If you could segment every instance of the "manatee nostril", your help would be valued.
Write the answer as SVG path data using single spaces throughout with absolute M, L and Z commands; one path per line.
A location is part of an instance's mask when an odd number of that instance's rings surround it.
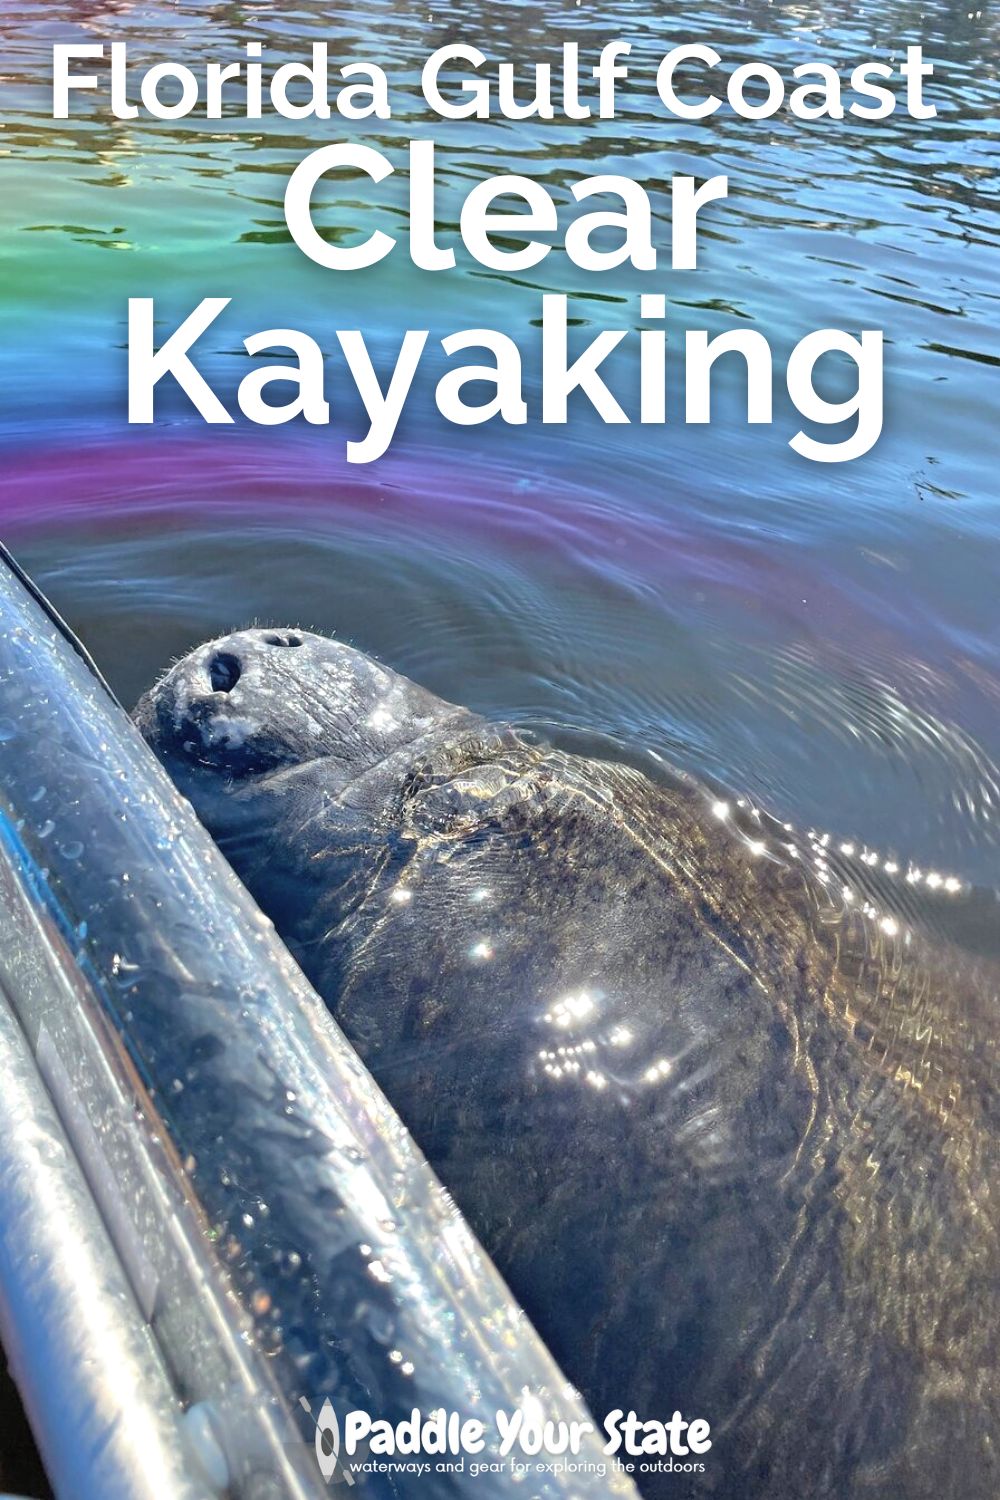
M 300 647 L 303 643 L 301 637 L 292 633 L 282 635 L 277 633 L 271 633 L 263 637 L 264 642 L 269 645 L 281 647 Z
M 242 670 L 239 660 L 230 652 L 216 652 L 208 665 L 208 674 L 213 692 L 229 693 L 239 680 Z

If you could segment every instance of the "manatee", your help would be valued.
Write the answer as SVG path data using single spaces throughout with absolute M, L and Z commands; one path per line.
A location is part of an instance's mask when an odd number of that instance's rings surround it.
M 676 1411 L 712 1424 L 703 1472 L 636 1471 L 646 1495 L 988 1500 L 1000 1492 L 997 1357 L 1000 1299 L 996 965 L 922 929 L 905 884 L 897 906 L 861 864 L 854 887 L 831 852 L 751 808 L 728 803 L 686 778 L 574 753 L 444 701 L 348 645 L 295 630 L 246 630 L 206 644 L 175 665 L 137 705 L 136 723 L 372 1071 L 600 1425 L 615 1409 L 665 1421 Z

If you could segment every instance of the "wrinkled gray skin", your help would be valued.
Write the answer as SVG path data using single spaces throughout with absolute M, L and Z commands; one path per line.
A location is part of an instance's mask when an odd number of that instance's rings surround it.
M 374 1072 L 597 1419 L 616 1407 L 666 1419 L 674 1409 L 710 1420 L 714 1440 L 704 1476 L 646 1477 L 646 1494 L 981 1500 L 998 1494 L 997 972 L 910 933 L 911 922 L 867 915 L 828 891 L 777 825 L 717 819 L 699 790 L 538 745 L 442 701 L 348 646 L 299 632 L 245 631 L 205 646 L 175 666 L 137 707 L 137 723 Z

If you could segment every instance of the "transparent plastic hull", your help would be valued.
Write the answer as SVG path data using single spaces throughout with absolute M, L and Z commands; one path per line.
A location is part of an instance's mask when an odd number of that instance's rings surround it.
M 393 1422 L 440 1407 L 482 1420 L 495 1446 L 495 1413 L 537 1399 L 553 1421 L 588 1417 L 346 1040 L 113 699 L 20 581 L 0 564 L 0 1064 L 14 1081 L 0 1099 L 0 1326 L 56 1491 L 77 1496 L 230 1494 L 261 1500 L 320 1495 L 348 1482 L 359 1495 L 632 1495 L 593 1437 L 585 1438 L 572 1475 L 547 1474 L 519 1483 L 510 1474 L 379 1472 L 323 1475 L 315 1446 L 317 1417 L 360 1409 Z

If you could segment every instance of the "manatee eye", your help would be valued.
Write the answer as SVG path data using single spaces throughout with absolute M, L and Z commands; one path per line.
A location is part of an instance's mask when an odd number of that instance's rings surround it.
M 232 653 L 218 652 L 212 658 L 208 666 L 208 674 L 213 692 L 229 693 L 240 678 L 242 669 L 239 661 Z
M 279 647 L 300 647 L 303 643 L 301 638 L 294 634 L 281 635 L 273 633 L 264 636 L 263 639 L 266 644 Z

